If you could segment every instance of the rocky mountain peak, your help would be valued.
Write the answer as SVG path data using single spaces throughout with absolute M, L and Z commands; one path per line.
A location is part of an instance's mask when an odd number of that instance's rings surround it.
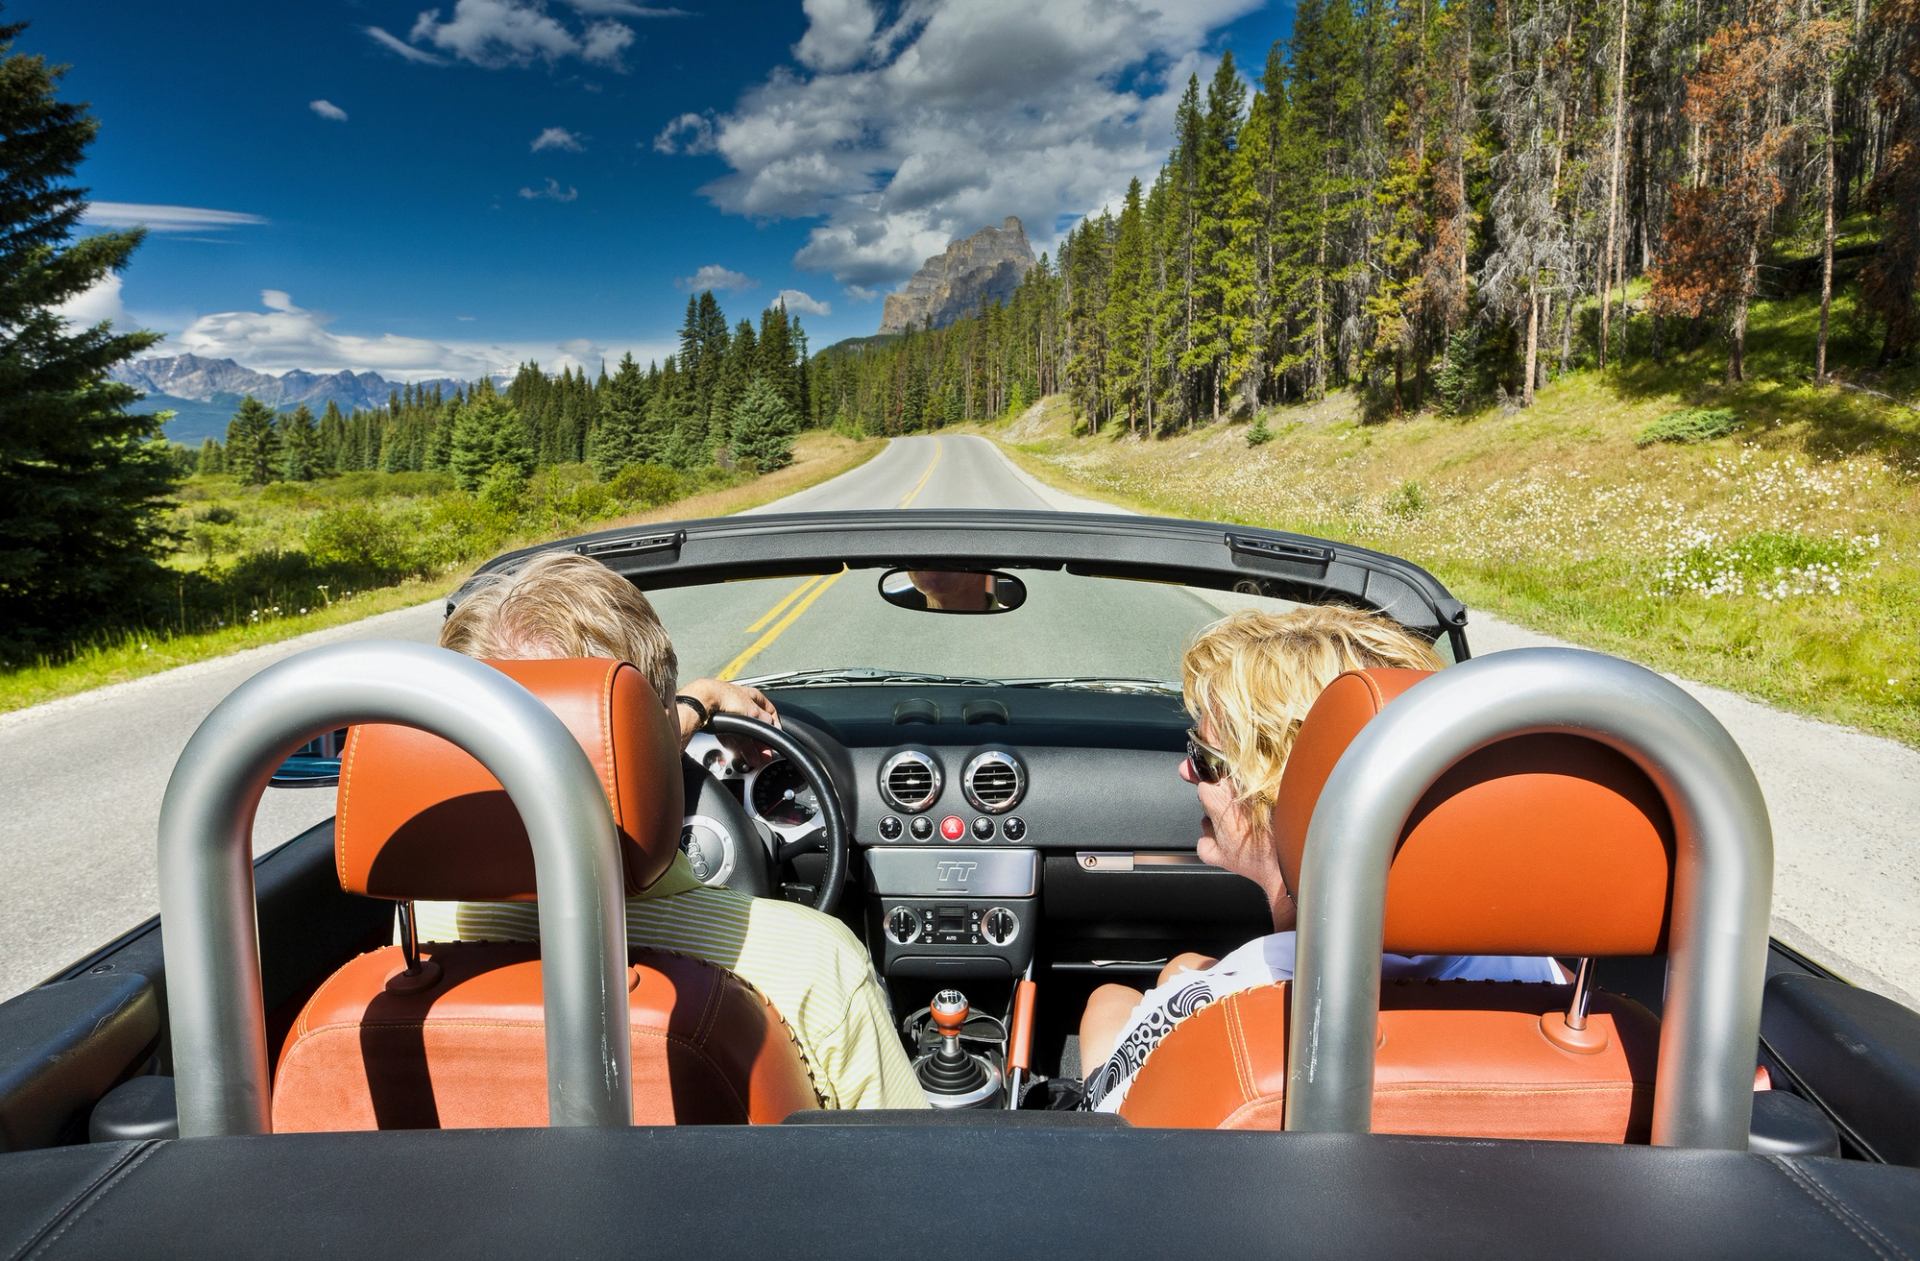
M 942 328 L 977 310 L 982 302 L 1006 302 L 1036 261 L 1019 217 L 1009 215 L 998 228 L 984 227 L 966 238 L 952 241 L 942 254 L 929 258 L 901 290 L 886 297 L 880 333 L 902 332 L 909 327 Z

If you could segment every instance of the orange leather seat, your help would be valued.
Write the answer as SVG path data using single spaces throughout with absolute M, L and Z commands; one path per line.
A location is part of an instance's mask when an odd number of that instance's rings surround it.
M 1662 797 L 1627 758 L 1591 740 L 1544 734 L 1499 742 L 1456 764 L 1426 792 L 1403 828 L 1388 879 L 1384 950 L 1401 954 L 1628 956 L 1664 952 L 1673 870 L 1673 828 Z M 1594 991 L 1584 1036 L 1570 1037 L 1563 1028 L 1572 986 L 1457 981 L 1390 981 L 1382 987 L 1372 1127 L 1378 1132 L 1643 1143 L 1649 1134 L 1659 1031 L 1656 1019 L 1630 999 Z M 1231 994 L 1181 1022 L 1144 1062 L 1119 1112 L 1136 1125 L 1282 1129 L 1287 1070 L 1289 983 Z M 1297 890 L 1308 823 L 1333 767 L 1363 726 L 1427 672 L 1376 670 L 1344 674 L 1325 690 L 1302 725 L 1282 780 L 1272 828 L 1288 885 Z
M 371 951 L 342 967 L 307 1001 L 282 1050 L 274 1083 L 272 1112 L 275 1131 L 532 1126 L 548 1122 L 541 968 L 537 944 L 455 943 L 421 948 L 421 967 L 410 975 L 400 946 Z M 409 728 L 371 724 L 353 729 L 344 753 L 335 827 L 337 875 L 347 892 L 399 900 L 533 900 L 534 873 L 530 842 L 502 786 L 475 759 L 435 736 Z M 635 1123 L 775 1123 L 794 1111 L 820 1106 L 808 1069 L 786 1024 L 757 991 L 723 968 L 684 955 L 634 948 L 628 975 Z M 627 896 L 643 892 L 667 869 L 677 849 L 683 805 L 677 746 L 661 705 L 637 668 L 600 659 L 492 662 L 548 704 L 579 741 L 602 780 L 617 829 Z

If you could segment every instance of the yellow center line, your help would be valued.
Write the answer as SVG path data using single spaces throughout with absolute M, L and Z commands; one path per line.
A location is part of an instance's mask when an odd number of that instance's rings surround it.
M 746 628 L 747 634 L 755 634 L 762 630 L 766 625 L 777 617 L 821 579 L 819 574 L 807 579 L 753 623 Z
M 736 677 L 741 669 L 754 657 L 772 643 L 818 599 L 848 571 L 843 570 L 823 580 L 796 605 L 724 668 L 717 677 L 722 681 L 728 681 Z
M 771 644 L 807 611 L 809 607 L 848 571 L 843 569 L 829 576 L 809 578 L 746 628 L 748 634 L 764 631 L 759 637 L 722 669 L 717 676 L 720 681 L 731 681 L 756 656 Z M 916 484 L 896 505 L 904 509 L 918 496 L 928 483 L 941 457 L 943 446 L 936 438 L 933 458 Z
M 896 506 L 900 508 L 907 508 L 911 503 L 926 486 L 940 460 L 943 448 L 939 440 L 935 438 L 935 450 L 934 455 L 923 475 L 915 485 L 900 501 Z

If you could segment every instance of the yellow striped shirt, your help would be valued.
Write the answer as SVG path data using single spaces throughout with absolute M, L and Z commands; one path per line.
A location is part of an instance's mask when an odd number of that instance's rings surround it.
M 758 988 L 793 1029 L 826 1107 L 836 1108 L 919 1108 L 928 1106 L 895 1028 L 866 951 L 843 922 L 802 905 L 701 885 L 682 854 L 650 891 L 625 901 L 629 944 L 679 951 L 727 968 Z M 525 941 L 538 939 L 537 907 L 534 903 L 422 902 L 415 907 L 417 934 L 422 941 Z

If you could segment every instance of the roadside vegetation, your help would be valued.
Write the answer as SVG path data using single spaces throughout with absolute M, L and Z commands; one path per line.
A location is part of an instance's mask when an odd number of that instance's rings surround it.
M 1370 424 L 1352 393 L 1261 411 L 1257 418 L 1152 441 L 1111 432 L 1092 437 L 1065 397 L 1055 397 L 989 432 L 1035 475 L 1066 488 L 1165 514 L 1257 524 L 1338 539 L 1401 555 L 1428 568 L 1470 605 L 1555 635 L 1802 712 L 1872 730 L 1920 747 L 1920 670 L 1914 653 L 1920 617 L 1920 410 L 1873 394 L 1816 386 L 1797 373 L 1811 302 L 1757 302 L 1749 328 L 1748 381 L 1728 385 L 1708 349 L 1621 375 L 1576 370 L 1540 390 L 1531 409 L 1487 405 L 1458 418 L 1432 413 Z M 1686 438 L 1643 443 L 1646 432 L 1664 427 Z
M 793 442 L 791 463 L 771 474 L 709 469 L 693 475 L 658 466 L 633 466 L 604 483 L 582 464 L 544 469 L 511 493 L 468 495 L 445 473 L 354 473 L 315 482 L 249 486 L 228 475 L 195 475 L 181 483 L 169 523 L 182 541 L 164 569 L 176 603 L 143 625 L 106 631 L 63 650 L 0 664 L 0 712 L 284 639 L 441 597 L 479 562 L 512 548 L 592 529 L 732 513 L 777 499 L 851 469 L 876 454 L 882 444 L 815 432 Z

